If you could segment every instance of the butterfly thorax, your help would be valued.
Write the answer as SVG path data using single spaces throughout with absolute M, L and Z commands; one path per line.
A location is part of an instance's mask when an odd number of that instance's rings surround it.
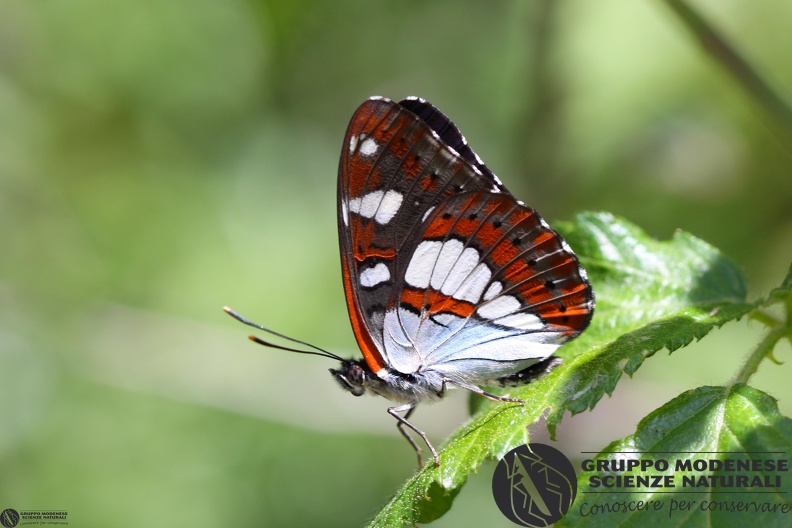
M 443 392 L 443 379 L 441 375 L 430 370 L 411 374 L 406 374 L 392 368 L 385 368 L 376 373 L 371 370 L 365 362 L 354 360 L 347 360 L 342 362 L 339 369 L 330 369 L 331 373 L 343 388 L 356 396 L 361 396 L 367 392 L 378 395 L 390 400 L 404 402 L 414 402 L 439 399 Z

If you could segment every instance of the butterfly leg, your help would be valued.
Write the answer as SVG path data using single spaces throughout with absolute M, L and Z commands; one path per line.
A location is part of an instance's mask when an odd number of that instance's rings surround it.
M 445 390 L 445 386 L 451 384 L 470 391 L 481 396 L 494 401 L 504 402 L 508 402 L 524 404 L 524 401 L 520 399 L 496 395 L 485 391 L 479 387 L 448 378 L 443 379 L 443 393 Z
M 422 438 L 431 451 L 434 461 L 435 467 L 439 466 L 439 458 L 438 454 L 425 433 L 408 421 L 408 419 L 416 408 L 416 403 L 414 402 L 400 406 L 388 408 L 388 413 L 398 420 L 397 427 L 402 435 L 408 440 L 416 452 L 418 459 L 419 466 L 423 468 L 422 454 L 422 450 L 405 429 L 404 431 L 404 426 L 408 427 Z M 406 412 L 403 417 L 397 413 Z

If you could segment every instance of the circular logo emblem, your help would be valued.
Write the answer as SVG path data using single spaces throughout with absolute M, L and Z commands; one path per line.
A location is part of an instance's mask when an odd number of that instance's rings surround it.
M 494 500 L 503 514 L 514 523 L 528 527 L 546 527 L 561 519 L 569 510 L 576 496 L 577 490 L 577 480 L 573 466 L 565 455 L 553 447 L 538 443 L 533 443 L 514 448 L 499 462 L 494 473 L 492 485 Z
M 15 509 L 8 508 L 0 513 L 0 523 L 6 528 L 11 528 L 15 527 L 18 523 L 20 518 L 19 514 Z

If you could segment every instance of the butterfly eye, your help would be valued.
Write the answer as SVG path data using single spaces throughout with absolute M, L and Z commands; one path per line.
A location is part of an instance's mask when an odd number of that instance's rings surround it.
M 340 370 L 329 369 L 331 373 L 334 377 L 344 389 L 349 391 L 355 396 L 362 396 L 365 392 L 364 382 L 366 377 L 365 372 L 359 364 L 344 361 Z

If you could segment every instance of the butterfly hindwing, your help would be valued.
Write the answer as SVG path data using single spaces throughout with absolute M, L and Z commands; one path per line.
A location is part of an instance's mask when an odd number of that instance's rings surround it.
M 593 302 L 590 287 L 575 257 L 563 241 L 534 210 L 523 205 L 507 194 L 480 191 L 459 194 L 443 202 L 429 217 L 405 270 L 401 271 L 399 306 L 386 314 L 386 351 L 390 362 L 398 369 L 419 363 L 457 379 L 482 382 L 509 374 L 550 355 L 560 344 L 577 335 L 589 322 Z M 407 341 L 412 347 L 398 346 Z
M 374 97 L 359 107 L 347 130 L 339 168 L 339 232 L 345 292 L 355 335 L 372 372 L 388 367 L 404 374 L 430 368 L 454 379 L 481 382 L 514 372 L 552 354 L 554 349 L 586 328 L 594 306 L 591 289 L 572 251 L 535 211 L 516 200 L 476 155 L 451 120 L 427 102 L 412 97 L 399 103 Z

